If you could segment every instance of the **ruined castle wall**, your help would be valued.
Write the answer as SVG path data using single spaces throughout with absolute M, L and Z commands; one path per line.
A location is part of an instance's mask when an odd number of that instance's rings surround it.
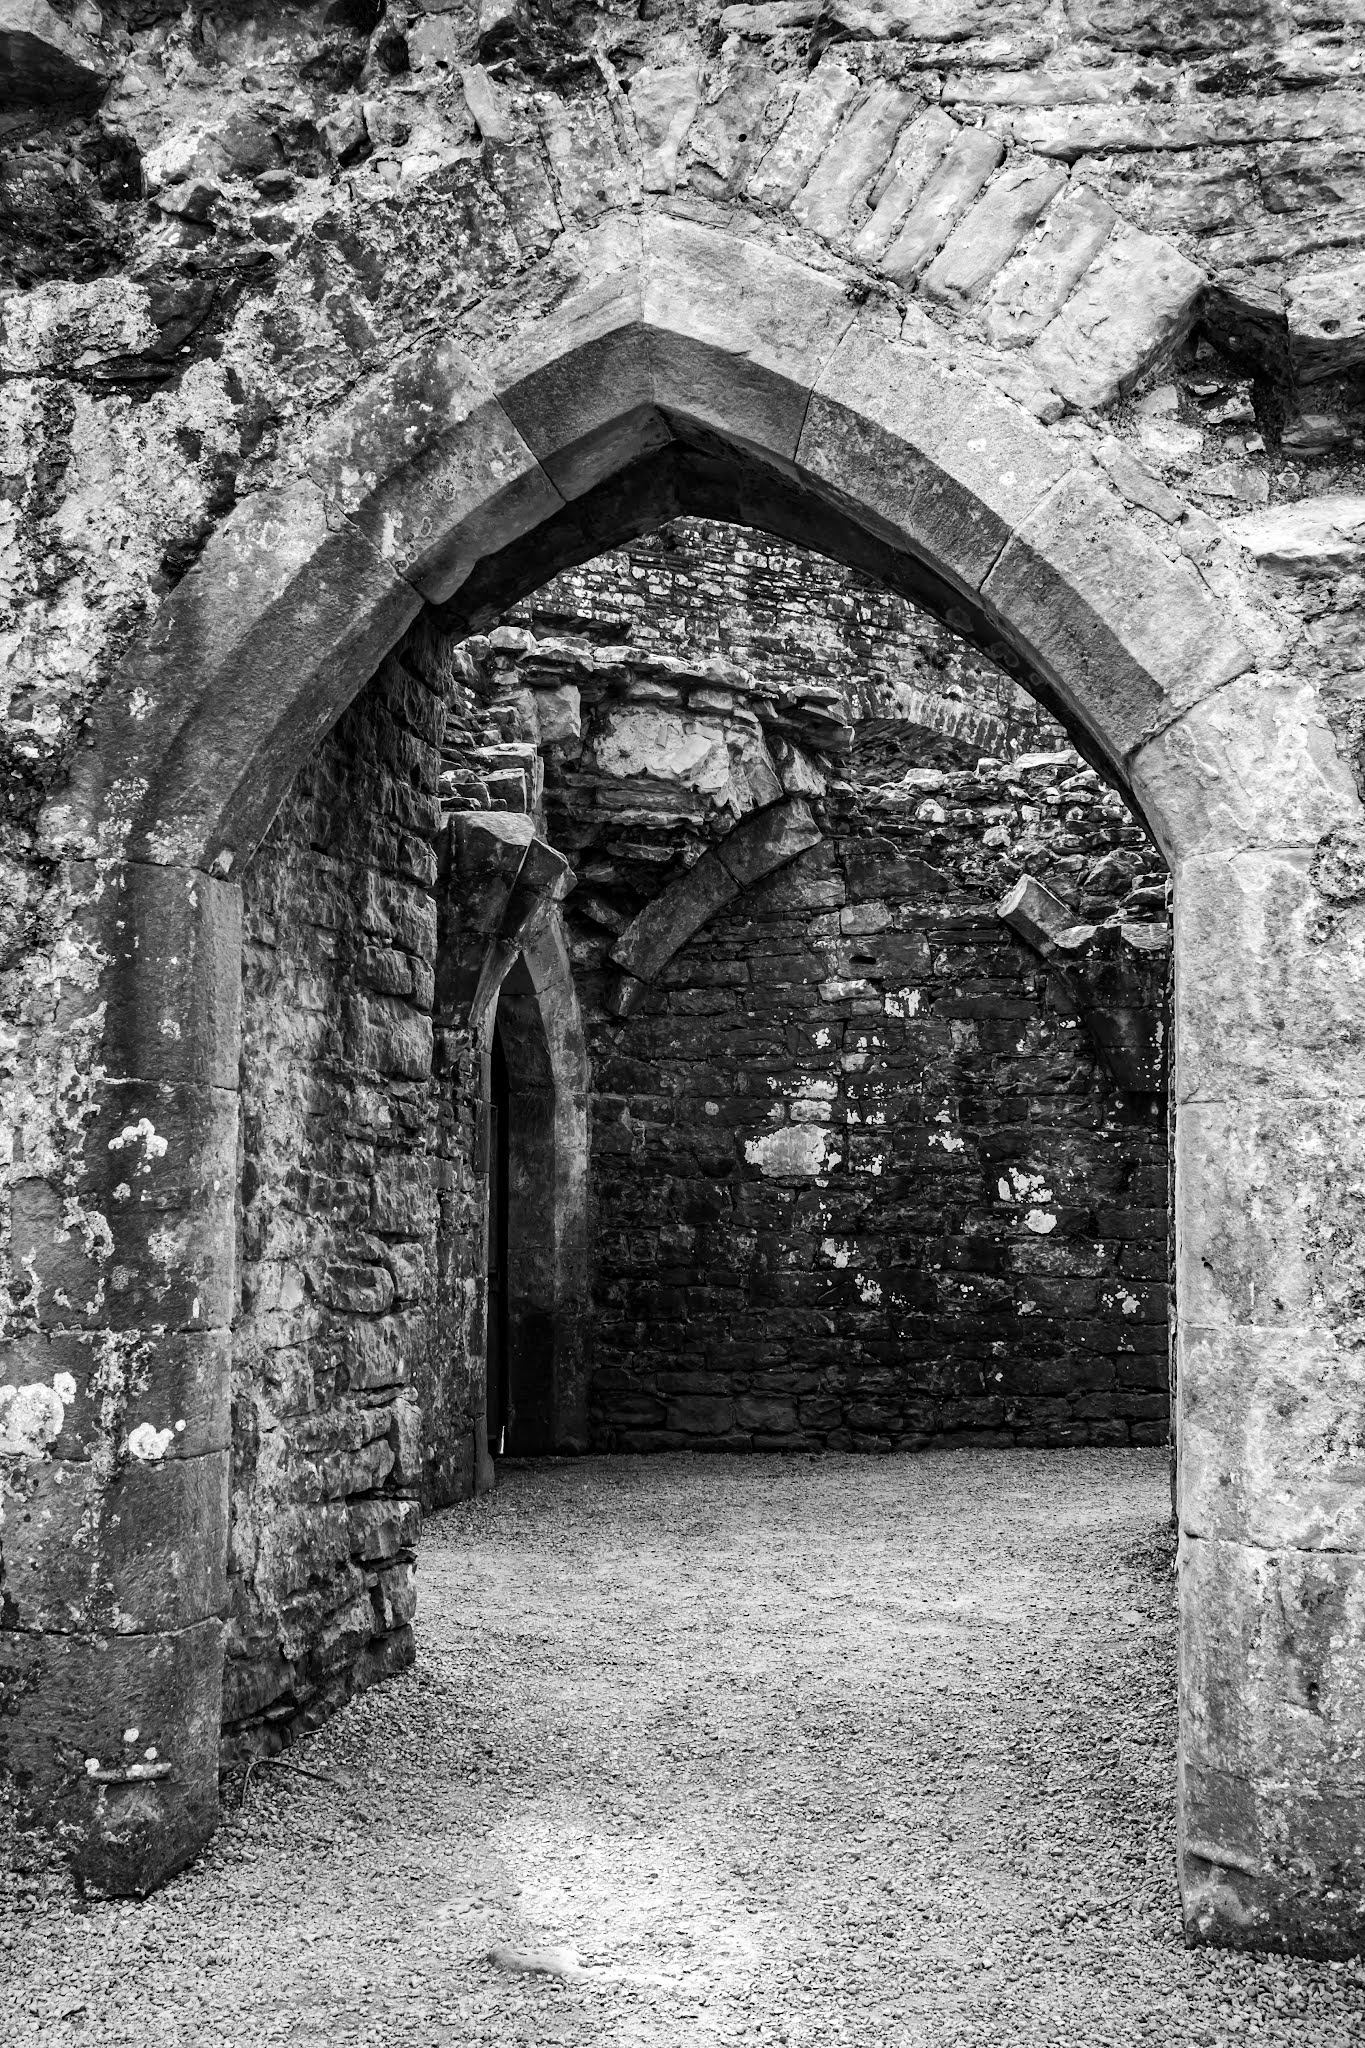
M 1073 987 L 999 921 L 997 903 L 1023 872 L 1042 882 L 1079 922 L 1124 924 L 1159 947 L 1143 961 L 1149 1002 L 1161 1006 L 1166 892 L 1163 862 L 1134 817 L 1011 678 L 896 596 L 853 571 L 753 531 L 682 519 L 655 535 L 553 579 L 513 615 L 535 646 L 503 645 L 503 694 L 515 702 L 517 677 L 583 692 L 582 735 L 548 757 L 545 808 L 583 879 L 566 904 L 589 1032 L 594 1082 L 594 1441 L 611 1448 L 916 1445 L 939 1437 L 1035 1443 L 1160 1441 L 1167 1430 L 1167 1173 L 1164 1095 L 1124 1093 L 1076 1010 Z M 611 1012 L 612 948 L 621 923 L 680 873 L 677 842 L 733 830 L 734 785 L 663 833 L 658 817 L 693 794 L 669 783 L 659 735 L 674 730 L 679 749 L 743 705 L 775 706 L 820 766 L 812 800 L 824 841 L 717 913 L 675 957 L 641 1010 L 623 1021 Z M 651 737 L 653 775 L 604 773 L 634 717 Z
M 1060 889 L 1077 863 L 1113 901 L 1152 863 L 1137 831 L 1074 759 L 1004 776 L 921 771 L 914 791 L 880 803 L 832 799 L 826 841 L 722 912 L 672 963 L 652 1004 L 622 1024 L 597 1015 L 594 1174 L 598 1222 L 595 1435 L 610 1447 L 911 1448 L 932 1441 L 1056 1444 L 1164 1441 L 1167 1425 L 1165 1100 L 1118 1090 L 1057 978 L 994 914 L 1006 860 L 985 842 L 993 835 L 1052 843 L 1030 861 Z

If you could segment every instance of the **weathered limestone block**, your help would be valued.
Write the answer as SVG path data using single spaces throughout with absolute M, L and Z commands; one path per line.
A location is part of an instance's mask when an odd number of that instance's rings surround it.
M 226 1548 L 198 1540 L 198 1533 L 224 1529 L 227 1521 L 228 1450 L 191 1457 L 167 1455 L 153 1426 L 144 1424 L 118 1443 L 112 1480 L 106 1463 L 52 1458 L 32 1463 L 9 1491 L 6 1514 L 6 1588 L 8 1625 L 25 1629 L 120 1634 L 179 1630 L 223 1611 L 226 1601 Z M 164 1431 L 174 1441 L 173 1422 Z
M 359 689 L 420 608 L 420 598 L 345 520 L 332 524 L 321 494 L 312 484 L 301 483 L 252 496 L 225 521 L 162 607 L 149 643 L 134 653 L 94 716 L 91 748 L 79 752 L 68 787 L 51 807 L 45 828 L 50 846 L 74 854 L 193 864 L 223 875 L 258 842 L 306 754 L 335 719 L 338 673 Z
M 699 74 L 693 65 L 658 68 L 644 67 L 630 80 L 629 101 L 644 154 L 641 166 L 641 180 L 646 192 L 671 192 L 677 184 L 679 152 L 699 107 L 701 98 Z
M 42 1824 L 89 1884 L 117 1894 L 146 1894 L 196 1855 L 218 1821 L 218 1743 L 223 1681 L 222 1624 L 215 1616 L 175 1633 L 100 1636 L 14 1632 L 6 1635 L 6 1680 L 16 1700 L 35 1695 L 48 1704 L 43 1720 L 6 1713 L 0 1716 L 0 1766 L 18 1792 L 20 1824 Z
M 1170 857 L 1177 848 L 1193 857 L 1244 847 L 1315 847 L 1330 834 L 1351 828 L 1359 821 L 1360 801 L 1352 775 L 1325 720 L 1319 698 L 1313 687 L 1249 672 L 1208 696 L 1140 748 L 1131 761 L 1133 787 L 1147 822 Z
M 1365 879 L 1346 886 L 1345 900 L 1324 894 L 1314 881 L 1322 855 L 1304 848 L 1280 852 L 1247 852 L 1182 861 L 1176 877 L 1176 972 L 1183 990 L 1175 1083 L 1179 1103 L 1233 1099 L 1365 1096 L 1365 1048 L 1358 1023 L 1365 1000 Z M 1256 976 L 1210 973 L 1212 964 L 1227 958 L 1256 962 Z
M 1041 234 L 1003 269 L 989 298 L 985 316 L 987 332 L 997 346 L 1023 346 L 1037 338 L 1061 310 L 1108 239 L 1117 218 L 1112 208 L 1087 186 L 1073 184 L 1051 209 Z
M 885 165 L 896 139 L 918 104 L 915 96 L 881 82 L 872 86 L 845 119 L 831 145 L 799 193 L 791 201 L 791 211 L 812 231 L 834 241 L 850 234 L 859 200 Z
M 716 857 L 741 887 L 746 887 L 820 843 L 823 835 L 807 804 L 799 799 L 792 799 L 765 810 L 734 829 L 716 848 Z
M 508 417 L 461 351 L 447 341 L 415 352 L 357 393 L 346 408 L 316 436 L 306 458 L 309 473 L 325 494 L 370 541 L 376 552 L 432 603 L 446 600 L 482 557 L 557 510 L 562 501 Z
M 679 433 L 696 425 L 734 445 L 754 445 L 770 460 L 794 455 L 812 383 L 857 314 L 839 278 L 818 273 L 757 243 L 655 216 L 644 224 L 645 269 L 643 319 L 652 331 L 650 353 L 655 401 Z
M 1101 408 L 1132 388 L 1148 366 L 1179 339 L 1193 320 L 1206 279 L 1205 273 L 1181 254 L 1174 244 L 1119 224 L 1113 229 L 1066 303 L 1033 344 L 1031 354 L 1036 367 L 1069 402 L 1078 407 Z
M 1188 1937 L 1248 1948 L 1281 1942 L 1323 1956 L 1353 1956 L 1365 1938 L 1365 1912 L 1355 1875 L 1365 1803 L 1359 1791 L 1359 1760 L 1365 1731 L 1357 1669 L 1359 1644 L 1365 1624 L 1365 1562 L 1358 1554 L 1269 1549 L 1185 1535 L 1181 1547 L 1182 1594 L 1180 1868 Z
M 1365 564 L 1365 496 L 1349 493 L 1327 493 L 1241 516 L 1226 522 L 1226 530 L 1266 569 L 1288 577 L 1307 579 L 1346 574 Z
M 1278 1094 L 1242 1101 L 1197 1101 L 1182 1107 L 1176 1127 L 1177 1189 L 1198 1190 L 1198 1200 L 1182 1196 L 1182 1315 L 1195 1327 L 1224 1330 L 1249 1325 L 1278 1329 L 1310 1327 L 1340 1332 L 1349 1341 L 1365 1330 L 1365 1309 L 1357 1269 L 1357 1249 L 1365 1235 L 1362 1165 L 1365 1160 L 1365 1122 L 1358 1099 L 1288 1100 Z
M 1062 167 L 1024 158 L 1009 165 L 987 188 L 985 194 L 957 226 L 924 275 L 921 288 L 927 296 L 949 303 L 972 301 L 982 293 L 1067 182 Z
M 237 1129 L 237 1097 L 226 1090 L 127 1082 L 106 1084 L 97 1111 L 84 1127 L 80 1165 L 65 1194 L 34 1178 L 18 1182 L 13 1196 L 13 1240 L 17 1258 L 33 1275 L 32 1313 L 46 1327 L 213 1329 L 232 1320 L 233 1250 L 221 1231 L 221 1193 L 232 1185 Z
M 611 949 L 611 960 L 639 981 L 652 979 L 668 959 L 724 904 L 737 894 L 741 885 L 715 852 L 710 852 L 684 873 L 638 915 Z
M 940 354 L 906 347 L 864 328 L 854 328 L 828 361 L 810 398 L 798 454 L 799 465 L 841 497 L 856 477 L 862 515 L 879 517 L 889 535 L 903 535 L 970 589 L 978 587 L 1008 538 L 1067 471 L 1067 456 L 985 384 L 950 368 Z
M 803 87 L 779 135 L 749 179 L 747 190 L 749 198 L 778 208 L 789 204 L 801 189 L 833 140 L 843 119 L 860 92 L 856 76 L 832 58 L 825 58 L 818 64 Z
M 888 166 L 871 190 L 872 213 L 853 239 L 854 253 L 864 261 L 874 262 L 881 259 L 948 148 L 958 139 L 959 128 L 936 104 L 924 108 L 902 130 Z
M 1348 261 L 1286 281 L 1285 289 L 1290 357 L 1300 382 L 1307 383 L 1342 374 L 1365 359 L 1365 316 L 1362 312 L 1362 290 L 1365 286 L 1365 264 Z
M 1359 1444 L 1365 1431 L 1365 1360 L 1356 1346 L 1329 1331 L 1310 1329 L 1205 1330 L 1182 1320 L 1180 1325 L 1179 1514 L 1190 1536 L 1279 1550 L 1365 1553 L 1365 1493 L 1359 1483 Z
M 879 264 L 898 283 L 911 284 L 926 270 L 1001 160 L 1005 151 L 998 138 L 981 129 L 962 129 L 930 175 Z
M 997 907 L 997 915 L 1045 958 L 1059 952 L 1078 952 L 1094 938 L 1095 926 L 1077 923 L 1072 911 L 1033 876 L 1024 873 Z
M 1073 475 L 1032 514 L 1005 548 L 983 585 L 983 595 L 1034 649 L 1043 672 L 1060 678 L 1077 673 L 1082 663 L 1103 680 L 1085 708 L 1073 707 L 1117 760 L 1124 760 L 1161 721 L 1252 667 L 1252 654 L 1189 566 L 1172 562 L 1126 523 L 1116 501 L 1083 476 Z

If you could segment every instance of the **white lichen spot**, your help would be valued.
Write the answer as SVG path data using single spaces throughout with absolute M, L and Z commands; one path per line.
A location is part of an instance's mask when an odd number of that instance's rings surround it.
M 151 1162 L 164 1156 L 168 1149 L 168 1141 L 157 1133 L 151 1120 L 144 1116 L 135 1124 L 126 1125 L 120 1133 L 109 1140 L 108 1150 L 115 1151 L 131 1147 L 142 1149 L 143 1161 L 136 1170 L 141 1174 L 149 1171 Z
M 835 1268 L 840 1269 L 847 1268 L 850 1262 L 850 1249 L 847 1245 L 832 1237 L 825 1237 L 821 1243 L 821 1254 L 829 1259 Z
M 1012 1165 L 1008 1170 L 1008 1178 L 1002 1177 L 997 1181 L 997 1191 L 1002 1201 L 1013 1201 L 1022 1203 L 1026 1200 L 1047 1202 L 1053 1199 L 1052 1189 L 1046 1184 L 1046 1176 L 1039 1173 L 1030 1173 Z
M 961 1151 L 965 1148 L 965 1140 L 948 1132 L 931 1134 L 928 1141 L 931 1146 L 938 1145 L 947 1153 L 953 1153 Z
M 76 1399 L 77 1390 L 75 1378 L 69 1372 L 58 1372 L 53 1379 L 53 1390 L 65 1406 L 70 1406 Z
M 130 1456 L 144 1462 L 161 1462 L 173 1440 L 173 1431 L 169 1428 L 158 1430 L 149 1423 L 142 1423 L 130 1432 L 127 1441 L 127 1449 Z
M 20 1386 L 11 1383 L 0 1386 L 0 1455 L 44 1458 L 60 1433 L 64 1421 L 65 1407 L 63 1391 L 56 1385 L 35 1382 Z M 63 1374 L 56 1377 L 70 1385 L 72 1399 L 76 1390 L 69 1375 Z
M 705 1114 L 713 1117 L 719 1115 L 719 1104 L 708 1100 L 704 1105 Z
M 181 1037 L 181 1026 L 175 1019 L 167 1017 L 161 1020 L 158 1028 L 163 1037 L 177 1043 Z
M 766 1135 L 745 1141 L 745 1159 L 767 1178 L 815 1177 L 838 1165 L 841 1157 L 828 1130 L 817 1124 L 787 1125 Z
M 1051 1233 L 1057 1226 L 1056 1216 L 1035 1207 L 1024 1218 L 1025 1226 L 1037 1234 L 1043 1235 Z
M 886 1016 L 896 1019 L 909 1019 L 919 1015 L 923 993 L 918 989 L 888 990 L 884 999 L 884 1008 Z
M 125 1744 L 132 1745 L 139 1739 L 140 1729 L 136 1726 L 130 1726 L 124 1730 L 123 1737 Z
M 861 1300 L 868 1306 L 878 1306 L 882 1299 L 882 1288 L 876 1280 L 869 1277 L 862 1277 L 857 1282 L 857 1290 Z
M 128 1182 L 121 1182 L 114 1188 L 112 1197 L 116 1203 L 123 1203 L 131 1199 L 132 1190 Z
M 153 700 L 143 688 L 137 686 L 130 695 L 127 707 L 130 715 L 137 721 L 144 719 L 153 707 Z
M 824 1026 L 817 1028 L 813 1035 L 813 1044 L 818 1049 L 827 1049 L 831 1042 L 831 1036 L 829 1030 Z

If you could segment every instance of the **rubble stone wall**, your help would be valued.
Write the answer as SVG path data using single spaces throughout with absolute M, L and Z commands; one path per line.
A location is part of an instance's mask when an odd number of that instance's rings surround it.
M 431 1374 L 443 1121 L 432 1071 L 437 780 L 444 705 L 413 659 L 394 656 L 298 777 L 244 879 L 239 1310 L 233 1335 L 233 1439 L 229 1625 L 223 1711 L 225 1735 L 256 1743 L 255 1724 L 317 1720 L 353 1687 L 411 1660 L 414 1554 L 424 1473 L 424 1410 L 437 1443 L 446 1440 L 449 1411 L 462 1412 L 467 1471 L 473 1477 L 469 1389 L 458 1355 L 436 1389 Z
M 1094 775 L 1074 759 L 1005 775 L 917 770 L 913 791 L 873 805 L 831 798 L 825 842 L 727 907 L 666 969 L 655 1000 L 621 1025 L 603 1017 L 594 1035 L 597 1295 L 594 1433 L 608 1448 L 913 1448 L 931 1441 L 1047 1444 L 1164 1441 L 1167 1428 L 1167 1181 L 1164 1096 L 1121 1094 L 1050 970 L 997 920 L 999 858 L 981 840 L 1001 825 L 1063 842 L 1119 894 L 1132 877 L 1112 855 L 1141 834 L 1107 812 Z
M 1102 1059 L 1062 977 L 1000 922 L 996 906 L 1014 881 L 1029 872 L 1082 920 L 1164 940 L 1166 880 L 1162 859 L 1130 813 L 1012 678 L 891 592 L 841 565 L 716 521 L 684 520 L 556 578 L 514 611 L 526 638 L 500 633 L 486 658 L 505 702 L 575 689 L 583 726 L 547 755 L 544 806 L 583 877 L 566 905 L 590 1031 L 594 1081 L 594 1441 L 616 1449 L 915 1445 L 943 1435 L 996 1442 L 1160 1441 L 1167 1427 L 1167 1174 L 1164 1094 L 1125 1095 Z M 783 709 L 821 771 L 823 842 L 716 913 L 674 958 L 644 1008 L 623 1022 L 609 1012 L 614 930 L 678 873 L 678 839 L 734 826 L 731 810 L 659 824 L 669 800 L 685 812 L 689 790 L 669 785 L 666 756 L 650 778 L 604 774 L 594 735 L 638 706 L 654 718 L 719 716 L 729 700 Z M 1148 982 L 1147 1001 L 1162 1010 L 1164 965 Z

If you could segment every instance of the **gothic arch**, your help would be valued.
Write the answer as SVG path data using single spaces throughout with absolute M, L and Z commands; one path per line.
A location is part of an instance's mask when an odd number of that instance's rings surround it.
M 585 240 L 576 277 L 558 268 L 482 305 L 459 340 L 432 342 L 374 381 L 308 447 L 296 482 L 244 502 L 221 527 L 128 659 L 46 827 L 83 908 L 98 978 L 71 996 L 71 1016 L 99 1017 L 100 1052 L 76 1110 L 81 1152 L 66 1187 L 23 1183 L 14 1231 L 48 1329 L 84 1331 L 61 1355 L 74 1374 L 133 1355 L 149 1421 L 186 1420 L 180 1455 L 130 1474 L 118 1516 L 104 1515 L 90 1468 L 61 1565 L 13 1576 L 24 1704 L 11 1751 L 80 1869 L 113 1884 L 153 1883 L 194 1853 L 216 1818 L 217 1646 L 226 1459 L 221 1380 L 231 1286 L 238 872 L 303 759 L 425 603 L 471 619 L 503 605 L 557 566 L 683 510 L 747 520 L 869 567 L 985 645 L 1044 699 L 1151 823 L 1176 877 L 1179 1126 L 1177 1208 L 1183 1425 L 1182 1868 L 1190 1937 L 1351 1953 L 1359 1944 L 1365 1786 L 1348 1695 L 1359 1674 L 1365 1509 L 1339 1442 L 1361 1390 L 1330 1247 L 1365 1155 L 1361 1003 L 1313 932 L 1312 849 L 1329 829 L 1359 824 L 1359 801 L 1305 690 L 1254 669 L 1253 654 L 1189 562 L 1128 513 L 1074 440 L 1054 437 L 849 272 L 802 263 L 776 246 L 660 215 Z M 110 1765 L 129 1706 L 170 1768 L 137 1778 Z M 75 1446 L 58 1434 L 51 1472 Z

